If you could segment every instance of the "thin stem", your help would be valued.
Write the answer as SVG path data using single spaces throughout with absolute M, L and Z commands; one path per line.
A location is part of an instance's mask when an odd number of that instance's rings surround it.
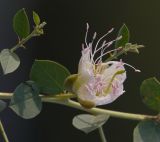
M 5 142 L 9 142 L 8 138 L 7 137 L 6 133 L 2 124 L 1 119 L 0 122 L 0 132 Z
M 113 53 L 112 57 L 111 55 L 107 60 L 104 61 L 106 62 L 110 61 L 114 59 L 116 59 L 123 54 L 125 54 L 130 51 L 131 52 L 132 51 L 133 53 L 133 50 L 138 50 L 138 48 L 141 48 L 145 46 L 141 45 L 138 45 L 134 44 L 136 45 L 132 44 L 134 45 L 130 44 L 127 46 L 127 45 L 124 47 L 122 47 L 122 50 L 118 52 Z M 132 48 L 135 46 L 137 48 Z
M 107 142 L 107 140 L 106 140 L 104 132 L 102 126 L 98 128 L 98 129 L 100 136 L 102 142 Z
M 130 113 L 115 111 L 104 109 L 98 108 L 86 109 L 79 104 L 78 102 L 68 99 L 66 100 L 58 98 L 51 96 L 47 96 L 39 95 L 42 97 L 42 101 L 44 102 L 60 104 L 63 105 L 74 108 L 84 111 L 88 112 L 89 113 L 97 115 L 98 114 L 106 114 L 111 116 L 112 117 L 124 119 L 135 120 L 139 121 L 146 120 L 156 120 L 160 119 L 160 116 L 158 115 L 148 115 L 138 114 Z M 10 99 L 12 97 L 12 93 L 0 93 L 0 99 Z
M 35 32 L 35 30 L 25 38 L 18 42 L 20 43 L 16 44 L 12 49 L 11 47 L 11 52 L 12 52 L 16 51 L 19 47 L 23 47 L 24 44 L 30 39 L 34 36 Z
M 25 38 L 19 41 L 18 45 L 17 43 L 13 48 L 12 47 L 10 51 L 13 52 L 17 50 L 18 48 L 23 47 L 24 47 L 24 45 L 27 41 L 33 37 L 38 36 L 39 36 L 44 33 L 40 31 L 44 29 L 43 28 L 46 24 L 46 22 L 42 22 L 40 25 L 36 26 L 32 32 Z
M 88 112 L 92 114 L 96 114 L 94 115 L 101 114 L 105 114 L 109 115 L 113 117 L 125 119 L 136 120 L 140 121 L 148 119 L 156 119 L 159 117 L 157 116 L 147 115 L 137 114 L 122 112 L 109 110 L 105 109 L 97 108 L 87 109 L 83 108 L 80 104 L 74 101 L 70 100 L 69 99 L 67 103 L 63 103 L 63 105 L 69 106 L 75 108 Z

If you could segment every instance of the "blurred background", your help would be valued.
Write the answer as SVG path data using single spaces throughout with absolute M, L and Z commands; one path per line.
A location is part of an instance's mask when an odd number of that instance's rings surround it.
M 12 92 L 18 84 L 29 79 L 29 73 L 34 59 L 46 59 L 56 61 L 64 65 L 69 69 L 71 73 L 76 73 L 79 60 L 81 53 L 81 45 L 84 39 L 87 21 L 90 25 L 91 35 L 95 30 L 99 36 L 107 32 L 110 28 L 114 27 L 115 31 L 111 35 L 110 39 L 115 38 L 119 29 L 125 22 L 130 31 L 131 35 L 130 43 L 144 44 L 145 48 L 141 50 L 139 55 L 130 53 L 121 57 L 124 61 L 132 65 L 141 70 L 141 73 L 135 73 L 132 69 L 127 68 L 128 77 L 125 83 L 125 87 L 126 93 L 113 103 L 102 108 L 120 111 L 138 113 L 152 114 L 154 113 L 144 106 L 140 99 L 139 90 L 140 85 L 143 80 L 149 77 L 155 76 L 159 79 L 159 73 L 160 69 L 159 64 L 159 54 L 160 50 L 159 43 L 160 39 L 159 35 L 160 31 L 160 1 L 158 0 L 149 1 L 143 0 L 120 0 L 122 1 L 114 0 L 81 0 L 77 1 L 71 0 L 63 1 L 65 0 L 33 0 L 0 0 L 0 49 L 10 48 L 18 41 L 12 27 L 12 19 L 17 10 L 25 7 L 31 19 L 32 17 L 32 10 L 35 10 L 39 14 L 41 18 L 47 22 L 47 26 L 45 28 L 45 35 L 31 40 L 27 44 L 27 50 L 20 49 L 16 51 L 21 59 L 21 67 L 13 73 L 0 77 L 0 92 Z M 25 120 L 19 117 L 9 109 L 7 109 L 0 114 L 3 123 L 10 141 L 15 142 L 61 142 L 65 141 L 76 142 L 100 142 L 98 131 L 95 131 L 87 135 L 82 132 L 75 129 L 72 125 L 72 118 L 76 115 L 84 112 L 74 109 L 54 104 L 43 104 L 43 110 L 36 118 L 29 120 Z M 105 134 L 109 142 L 116 142 L 121 141 L 128 142 L 132 142 L 132 132 L 137 123 L 136 121 L 124 120 L 122 119 L 110 118 L 104 127 Z M 0 136 L 0 141 L 3 142 L 3 141 Z

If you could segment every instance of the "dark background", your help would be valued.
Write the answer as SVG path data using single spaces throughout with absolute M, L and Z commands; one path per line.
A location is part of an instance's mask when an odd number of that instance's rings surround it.
M 142 71 L 142 73 L 136 73 L 129 68 L 127 69 L 128 77 L 125 83 L 125 87 L 126 93 L 116 101 L 110 105 L 106 105 L 104 108 L 127 112 L 152 114 L 154 114 L 141 103 L 139 92 L 139 86 L 144 79 L 154 76 L 159 77 L 159 54 L 160 50 L 159 43 L 160 39 L 159 35 L 160 31 L 160 0 L 154 0 L 150 1 L 142 0 L 98 0 L 70 0 L 66 1 L 62 0 L 44 0 L 46 1 L 40 0 L 0 0 L 0 49 L 10 48 L 17 42 L 17 38 L 12 28 L 12 19 L 16 11 L 24 7 L 32 18 L 32 10 L 34 10 L 48 23 L 45 29 L 45 36 L 30 40 L 27 44 L 27 50 L 19 49 L 17 52 L 21 59 L 21 64 L 20 68 L 11 74 L 1 77 L 0 84 L 0 92 L 10 92 L 14 90 L 17 85 L 23 81 L 28 80 L 29 76 L 29 72 L 34 59 L 47 59 L 56 61 L 66 66 L 73 73 L 77 73 L 77 67 L 80 56 L 81 45 L 84 40 L 86 26 L 86 22 L 90 23 L 91 32 L 96 31 L 100 34 L 103 34 L 112 27 L 116 29 L 112 35 L 112 37 L 116 37 L 117 31 L 125 22 L 131 31 L 131 42 L 134 43 L 144 44 L 146 48 L 141 50 L 140 55 L 132 54 L 122 57 L 124 61 L 133 65 Z M 98 142 L 100 139 L 97 131 L 91 133 L 87 135 L 82 132 L 75 129 L 71 123 L 74 116 L 83 112 L 75 109 L 53 104 L 44 104 L 43 109 L 39 116 L 31 120 L 25 120 L 19 117 L 10 110 L 8 108 L 0 114 L 1 118 L 3 122 L 10 141 L 15 142 L 61 142 L 65 141 L 76 142 Z M 132 142 L 132 135 L 133 129 L 138 122 L 112 118 L 105 124 L 104 129 L 108 142 L 117 142 L 121 141 L 126 142 Z

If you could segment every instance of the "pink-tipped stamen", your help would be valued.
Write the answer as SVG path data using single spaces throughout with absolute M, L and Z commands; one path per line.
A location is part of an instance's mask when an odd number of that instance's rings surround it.
M 113 28 L 110 30 L 100 38 L 99 39 L 97 42 L 97 43 L 94 50 L 96 53 L 96 51 L 101 40 L 109 34 L 115 29 Z
M 104 53 L 104 51 L 116 41 L 121 39 L 123 37 L 121 36 L 119 37 L 118 37 L 114 40 L 111 41 L 107 43 L 104 42 L 106 41 L 103 42 L 102 47 L 101 47 L 95 52 L 96 53 L 92 55 L 92 58 L 94 58 L 94 55 L 100 50 L 101 50 L 101 54 L 99 58 L 98 59 L 99 60 L 98 63 L 101 62 L 102 62 L 102 57 L 107 54 L 111 52 L 109 50 L 109 52 Z M 119 48 L 115 49 L 117 50 L 118 49 L 118 50 L 122 48 L 121 47 Z M 112 52 L 116 50 L 112 50 L 111 51 Z M 95 64 L 97 60 L 97 59 L 96 59 Z
M 138 69 L 137 69 L 131 65 L 126 63 L 123 63 L 123 64 L 128 66 L 135 70 L 135 72 L 142 72 Z
M 104 41 L 101 47 L 96 50 L 95 49 L 93 55 L 92 53 L 92 58 L 94 58 L 94 55 L 101 50 L 101 56 L 104 52 L 104 51 L 116 41 L 120 40 L 122 37 L 123 36 L 120 36 L 115 39 L 107 43 L 105 42 L 107 41 Z
M 104 56 L 115 51 L 117 51 L 123 48 L 121 47 L 119 47 L 119 48 L 111 50 L 105 53 L 104 53 L 100 56 L 94 61 L 95 63 Z
M 120 61 L 122 64 L 127 66 L 130 67 L 136 71 L 134 72 L 142 72 L 138 69 L 137 69 L 133 66 L 129 64 L 123 62 L 121 58 Z
M 120 40 L 122 37 L 123 36 L 120 36 L 118 37 L 114 40 L 111 41 L 107 43 L 103 46 L 103 54 L 104 52 L 104 51 L 116 41 Z

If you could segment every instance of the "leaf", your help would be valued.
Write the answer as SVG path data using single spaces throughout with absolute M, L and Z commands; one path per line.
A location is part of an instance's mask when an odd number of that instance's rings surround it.
M 15 15 L 13 19 L 13 26 L 14 30 L 20 38 L 25 38 L 29 35 L 30 31 L 30 26 L 29 22 L 28 17 L 24 8 L 22 9 L 20 9 Z
M 122 37 L 121 39 L 116 41 L 115 44 L 115 48 L 124 47 L 126 44 L 127 43 L 129 42 L 129 36 L 130 36 L 128 27 L 124 24 L 123 24 L 118 33 L 118 36 L 117 37 L 123 36 Z
M 34 11 L 33 12 L 33 18 L 35 25 L 39 25 L 40 23 L 40 18 L 38 14 Z
M 15 90 L 11 99 L 10 106 L 9 106 L 16 114 L 25 119 L 29 119 L 34 117 L 38 115 L 40 112 L 42 108 L 42 103 L 41 99 L 39 95 L 39 89 L 36 84 L 32 81 L 26 81 L 28 82 L 21 83 Z
M 78 129 L 86 133 L 91 133 L 89 132 L 93 131 L 98 128 L 105 124 L 106 122 L 109 118 L 109 116 L 107 115 L 98 115 L 96 116 L 88 114 L 82 114 L 75 116 L 72 121 L 73 126 Z
M 0 112 L 4 110 L 7 106 L 6 102 L 5 102 L 1 100 L 0 101 Z
M 69 71 L 63 66 L 55 62 L 47 60 L 35 60 L 34 64 L 33 65 L 31 70 L 30 75 L 31 80 L 35 81 L 38 85 L 40 89 L 40 92 L 43 93 L 49 94 L 51 95 L 61 93 L 64 91 L 64 82 L 66 78 L 70 75 Z
M 153 77 L 154 78 L 150 78 L 143 81 L 140 88 L 140 93 L 143 101 L 149 108 L 154 110 L 160 112 L 160 83 L 157 79 Z
M 14 71 L 18 68 L 20 64 L 20 60 L 18 56 L 14 53 L 12 52 L 8 49 L 3 49 L 0 54 L 0 61 L 3 71 L 4 74 L 6 74 L 10 73 Z
M 152 121 L 142 121 L 144 122 L 140 122 L 136 127 L 134 130 L 133 137 L 133 142 L 160 142 L 160 124 L 156 122 Z

